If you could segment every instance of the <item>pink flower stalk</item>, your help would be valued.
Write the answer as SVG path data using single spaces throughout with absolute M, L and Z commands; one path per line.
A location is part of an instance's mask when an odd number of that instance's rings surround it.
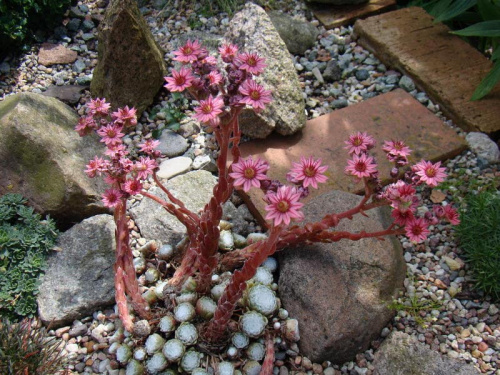
M 188 40 L 185 45 L 179 48 L 178 50 L 174 51 L 174 56 L 175 54 L 174 60 L 184 63 L 191 63 L 197 60 L 202 50 L 200 43 L 198 41 L 194 41 Z
M 120 124 L 126 127 L 133 126 L 137 125 L 137 121 L 136 114 L 137 110 L 134 108 L 129 108 L 128 106 L 124 106 L 126 107 L 120 108 L 115 112 L 112 113 L 112 118 L 115 122 Z
M 208 123 L 218 117 L 218 115 L 222 113 L 224 105 L 223 99 L 219 96 L 216 97 L 210 96 L 205 100 L 201 100 L 199 106 L 195 108 L 195 113 L 194 117 L 201 122 Z
M 149 139 L 147 139 L 144 143 L 140 145 L 140 151 L 145 153 L 148 154 L 154 154 L 155 150 L 155 148 L 159 146 L 160 142 L 159 140 Z
M 218 49 L 222 59 L 224 62 L 229 63 L 233 61 L 238 52 L 238 48 L 236 45 L 230 44 L 224 44 Z
M 415 219 L 411 220 L 406 224 L 405 229 L 407 237 L 413 242 L 421 242 L 425 240 L 430 232 L 427 227 L 428 227 L 428 222 L 423 218 Z
M 265 90 L 263 86 L 256 83 L 254 80 L 248 79 L 239 87 L 239 91 L 243 96 L 239 103 L 251 105 L 255 111 L 259 111 L 264 109 L 266 104 L 270 103 L 272 100 L 271 93 L 269 90 Z
M 328 168 L 328 166 L 322 166 L 321 164 L 322 160 L 320 158 L 315 160 L 313 157 L 305 158 L 306 157 L 301 157 L 300 163 L 293 163 L 293 167 L 290 172 L 292 178 L 298 181 L 303 181 L 303 187 L 307 187 L 310 185 L 317 189 L 318 187 L 318 183 L 324 183 L 328 178 L 323 174 Z
M 101 175 L 101 173 L 106 171 L 109 166 L 109 162 L 100 158 L 96 156 L 94 159 L 90 160 L 86 167 L 85 173 L 91 178 L 93 178 L 97 175 Z
M 370 149 L 375 146 L 375 140 L 365 132 L 361 133 L 360 131 L 355 134 L 351 134 L 348 140 L 344 142 L 347 146 L 344 147 L 348 150 L 349 154 L 354 154 L 358 155 L 366 152 Z
M 117 189 L 113 188 L 111 189 L 107 189 L 103 195 L 102 196 L 102 200 L 105 206 L 110 208 L 115 207 L 120 203 L 120 199 L 123 195 L 121 191 Z
M 95 121 L 92 116 L 87 116 L 85 117 L 81 117 L 78 122 L 78 123 L 75 128 L 75 129 L 78 133 L 80 136 L 84 136 L 90 134 L 91 131 L 96 129 L 97 125 Z
M 398 209 L 394 209 L 391 213 L 391 215 L 394 219 L 394 223 L 398 224 L 396 225 L 404 226 L 414 219 L 414 214 L 412 210 L 408 210 L 402 211 Z
M 267 65 L 264 63 L 265 59 L 261 57 L 256 53 L 252 53 L 244 52 L 245 53 L 238 54 L 235 59 L 235 62 L 239 69 L 247 71 L 247 72 L 256 76 L 260 75 L 264 69 Z
M 142 155 L 136 163 L 135 163 L 133 168 L 137 173 L 137 178 L 140 179 L 145 179 L 149 176 L 148 175 L 152 174 L 157 165 L 156 161 L 148 157 L 143 157 Z
M 123 190 L 129 194 L 132 195 L 140 194 L 142 190 L 143 186 L 141 182 L 140 181 L 136 179 L 131 179 L 133 180 L 127 180 L 123 185 Z
M 347 161 L 348 165 L 345 169 L 345 172 L 359 178 L 367 177 L 371 177 L 373 175 L 377 172 L 377 166 L 374 162 L 374 158 L 365 154 L 361 154 L 361 156 L 354 154 L 352 160 Z
M 402 141 L 398 140 L 396 141 L 385 141 L 383 146 L 382 149 L 389 155 L 394 156 L 398 156 L 404 158 L 405 158 L 410 155 L 411 151 L 411 149 Z
M 125 134 L 121 132 L 122 126 L 115 123 L 111 123 L 105 126 L 104 126 L 97 130 L 97 134 L 102 137 L 101 142 L 103 142 L 107 145 L 111 145 L 121 143 L 121 138 Z
M 192 74 L 191 70 L 183 66 L 179 71 L 172 69 L 172 77 L 163 77 L 167 83 L 163 86 L 172 92 L 181 92 L 188 88 L 192 85 L 194 78 Z
M 104 117 L 108 116 L 111 105 L 104 100 L 106 99 L 97 98 L 90 100 L 90 101 L 87 105 L 88 110 L 91 115 L 96 115 Z
M 281 186 L 276 193 L 269 193 L 265 196 L 269 204 L 265 206 L 265 210 L 269 213 L 266 216 L 266 220 L 274 220 L 274 225 L 277 226 L 283 223 L 287 225 L 290 224 L 291 220 L 302 220 L 304 217 L 303 213 L 299 210 L 302 208 L 303 204 L 299 202 L 301 195 L 294 187 L 286 186 Z
M 222 76 L 218 71 L 214 70 L 207 75 L 208 80 L 209 78 L 210 85 L 217 85 L 221 82 L 222 82 L 223 77 Z
M 251 157 L 245 159 L 240 158 L 238 162 L 232 165 L 232 172 L 228 175 L 235 180 L 233 184 L 237 187 L 242 186 L 245 192 L 249 191 L 252 186 L 258 188 L 260 187 L 260 181 L 269 179 L 268 178 L 265 173 L 269 170 L 269 164 L 265 161 L 259 158 L 255 160 Z
M 434 164 L 430 162 L 422 160 L 422 161 L 418 163 L 412 168 L 415 173 L 420 177 L 420 181 L 426 183 L 428 186 L 433 187 L 437 186 L 440 183 L 446 178 L 445 167 L 441 167 L 441 162 L 439 161 Z

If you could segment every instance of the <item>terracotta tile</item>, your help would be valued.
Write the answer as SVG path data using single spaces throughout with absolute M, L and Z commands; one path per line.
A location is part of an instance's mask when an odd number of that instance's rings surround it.
M 320 190 L 311 189 L 311 193 L 303 202 L 331 190 L 341 190 L 358 193 L 362 188 L 362 183 L 356 184 L 353 178 L 344 174 L 348 154 L 344 142 L 351 133 L 364 130 L 374 137 L 378 146 L 373 150 L 379 165 L 381 177 L 388 176 L 392 164 L 385 159 L 385 154 L 380 148 L 384 140 L 404 139 L 413 151 L 410 161 L 417 162 L 423 159 L 436 161 L 454 157 L 466 148 L 465 141 L 424 106 L 403 90 L 399 89 L 370 99 L 363 102 L 308 121 L 302 132 L 289 137 L 273 135 L 264 140 L 257 140 L 241 145 L 242 157 L 253 155 L 266 159 L 271 165 L 268 175 L 272 178 L 286 182 L 285 176 L 291 167 L 293 161 L 298 161 L 301 156 L 310 156 L 321 157 L 324 164 L 330 165 L 327 174 L 330 180 L 325 184 L 320 184 Z M 251 189 L 248 195 L 243 196 L 249 207 L 263 225 L 262 215 L 264 212 L 263 193 L 257 189 Z
M 478 51 L 459 37 L 451 34 L 449 28 L 441 23 L 433 24 L 433 18 L 421 8 L 411 7 L 357 21 L 354 29 L 359 38 L 359 43 L 370 50 L 386 64 L 397 68 L 412 77 L 416 84 L 425 91 L 434 102 L 440 104 L 443 113 L 449 117 L 459 126 L 466 130 L 481 131 L 496 137 L 500 136 L 500 85 L 496 85 L 489 95 L 478 101 L 473 102 L 469 100 L 476 88 L 494 65 Z
M 386 11 L 390 10 L 396 7 L 396 0 L 370 0 L 368 3 L 356 5 L 343 5 L 339 6 L 324 4 L 319 4 L 309 5 L 312 9 L 315 16 L 323 25 L 326 29 L 330 29 L 353 23 L 357 19 L 366 17 Z

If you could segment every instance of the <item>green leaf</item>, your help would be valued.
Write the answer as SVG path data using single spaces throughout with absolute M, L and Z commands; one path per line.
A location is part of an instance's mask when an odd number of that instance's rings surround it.
M 183 94 L 182 94 L 178 92 L 174 92 L 173 94 L 172 92 L 172 97 L 175 101 L 176 100 L 180 99 L 184 97 Z
M 478 9 L 481 16 L 485 21 L 492 20 L 499 20 L 500 18 L 500 6 L 496 3 L 492 2 L 492 0 L 478 0 Z
M 475 24 L 461 30 L 450 32 L 453 34 L 461 36 L 467 36 L 490 37 L 500 37 L 500 20 L 495 20 L 493 21 L 486 21 Z
M 463 13 L 470 8 L 477 4 L 477 0 L 460 0 L 454 2 L 446 8 L 443 12 L 436 16 L 434 23 L 440 22 L 447 21 Z
M 156 129 L 152 131 L 152 137 L 157 140 L 161 137 L 162 131 L 164 129 Z
M 170 124 L 169 123 L 168 127 L 170 130 L 175 131 L 179 130 L 180 126 L 181 125 L 177 122 L 175 122 Z
M 453 1 L 454 0 L 440 0 L 431 6 L 430 5 L 430 4 L 425 8 L 428 13 L 435 17 L 439 17 L 442 13 L 444 13 L 449 6 L 450 6 Z
M 500 60 L 497 60 L 492 69 L 482 81 L 476 89 L 471 98 L 471 101 L 478 100 L 482 98 L 488 94 L 495 86 L 500 80 Z
M 496 60 L 500 59 L 500 47 L 499 47 L 497 48 L 496 48 L 492 55 L 491 59 L 492 61 L 496 61 Z

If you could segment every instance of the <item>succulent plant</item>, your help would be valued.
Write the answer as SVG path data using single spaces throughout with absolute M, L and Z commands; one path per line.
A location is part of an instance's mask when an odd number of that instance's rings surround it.
M 169 245 L 170 244 L 165 244 L 160 247 L 157 252 L 157 258 L 161 260 L 168 261 L 172 258 L 174 254 L 174 250 L 173 246 Z
M 198 352 L 193 350 L 189 350 L 191 351 L 186 352 L 182 358 L 180 362 L 180 365 L 183 370 L 189 373 L 193 372 L 192 371 L 200 366 L 201 358 L 202 354 Z
M 159 280 L 160 275 L 159 271 L 155 268 L 148 268 L 145 273 L 145 278 L 146 282 L 150 284 L 154 283 Z
M 194 292 L 184 292 L 186 293 L 181 293 L 181 294 L 175 297 L 177 304 L 180 304 L 186 302 L 192 304 L 193 306 L 196 304 L 197 298 L 197 294 Z
M 258 362 L 254 360 L 249 360 L 251 361 L 247 361 L 243 367 L 243 374 L 246 375 L 259 375 L 261 370 L 261 364 Z
M 240 317 L 240 326 L 243 332 L 250 337 L 255 338 L 261 336 L 268 322 L 267 318 L 261 314 L 255 311 L 249 311 Z
M 267 269 L 271 272 L 275 272 L 278 266 L 278 263 L 276 259 L 272 257 L 268 257 L 262 264 L 261 266 Z
M 147 370 L 148 370 L 150 374 L 157 374 L 161 371 L 167 368 L 168 364 L 167 360 L 161 352 L 158 352 L 153 355 L 146 363 Z
M 249 307 L 254 310 L 266 316 L 268 316 L 274 313 L 278 306 L 277 300 L 275 294 L 267 285 L 257 284 L 250 288 L 247 292 L 247 302 Z
M 184 302 L 175 307 L 174 312 L 174 317 L 177 321 L 182 323 L 185 322 L 192 320 L 195 316 L 196 314 L 195 309 L 191 303 Z
M 131 358 L 132 357 L 132 353 L 131 349 L 128 345 L 124 344 L 123 344 L 117 349 L 116 354 L 116 360 L 122 364 L 127 364 Z
M 165 315 L 160 319 L 159 326 L 160 331 L 168 334 L 174 331 L 176 326 L 176 322 L 173 316 L 171 315 Z
M 264 358 L 265 354 L 265 349 L 264 345 L 258 342 L 252 342 L 248 347 L 246 351 L 247 355 L 250 360 L 260 361 Z
M 223 361 L 224 362 L 220 362 L 218 366 L 218 374 L 221 375 L 234 375 L 234 370 L 235 370 L 234 366 L 231 362 Z
M 197 341 L 198 337 L 198 333 L 196 327 L 192 324 L 185 322 L 179 326 L 175 332 L 175 338 L 179 339 L 180 341 L 186 345 L 194 345 Z
M 232 234 L 231 231 L 227 230 L 222 230 L 220 233 L 219 241 L 218 245 L 220 250 L 227 251 L 232 250 L 234 247 L 234 239 Z
M 209 297 L 204 296 L 199 299 L 196 303 L 196 313 L 200 316 L 207 320 L 212 318 L 215 312 L 217 305 L 213 299 Z
M 163 347 L 162 352 L 166 359 L 171 362 L 177 362 L 181 359 L 184 354 L 185 350 L 185 346 L 180 340 L 176 339 L 172 339 L 167 341 Z
M 232 343 L 235 347 L 239 349 L 243 349 L 247 347 L 249 344 L 249 339 L 247 335 L 241 332 L 236 332 L 232 337 Z
M 127 365 L 125 374 L 128 375 L 143 375 L 145 372 L 144 365 L 137 360 L 131 360 Z
M 133 355 L 134 359 L 138 361 L 142 361 L 146 359 L 147 357 L 147 353 L 146 349 L 142 347 L 139 347 L 135 349 Z
M 273 282 L 273 276 L 271 272 L 269 269 L 261 266 L 262 267 L 257 268 L 256 272 L 252 280 L 254 283 L 258 283 L 266 285 L 271 285 Z

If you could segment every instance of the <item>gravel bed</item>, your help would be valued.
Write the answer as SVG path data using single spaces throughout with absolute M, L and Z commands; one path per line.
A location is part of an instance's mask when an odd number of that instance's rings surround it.
M 393 304 L 398 310 L 394 319 L 381 333 L 380 339 L 373 342 L 370 349 L 356 356 L 356 360 L 336 367 L 329 363 L 315 364 L 300 354 L 296 345 L 278 353 L 275 368 L 275 374 L 373 374 L 373 353 L 392 330 L 404 331 L 433 349 L 454 358 L 461 358 L 473 363 L 483 373 L 500 375 L 500 305 L 474 290 L 471 276 L 451 226 L 439 224 L 431 228 L 431 234 L 425 243 L 414 245 L 404 237 L 400 237 L 408 270 L 405 282 L 406 291 Z M 451 126 L 451 122 L 443 117 L 438 105 L 431 102 L 425 93 L 417 90 L 411 79 L 396 71 L 390 70 L 370 53 L 355 43 L 350 26 L 326 31 L 311 15 L 300 0 L 278 1 L 276 5 L 298 19 L 308 20 L 318 27 L 320 36 L 314 47 L 302 56 L 292 56 L 302 86 L 308 118 L 313 118 L 400 87 L 408 92 Z M 65 29 L 59 27 L 48 41 L 60 43 L 78 52 L 79 63 L 46 67 L 37 64 L 38 44 L 18 58 L 7 59 L 0 64 L 0 73 L 5 77 L 0 82 L 0 101 L 8 94 L 20 92 L 44 92 L 50 85 L 89 84 L 97 59 L 97 28 L 91 24 L 72 32 L 69 25 L 76 18 L 70 15 Z M 125 370 L 116 359 L 115 352 L 119 342 L 133 341 L 123 329 L 115 310 L 96 311 L 93 315 L 50 333 L 64 341 L 66 353 L 71 362 L 70 369 L 76 373 L 93 374 L 125 374 Z M 179 1 L 170 1 L 173 6 L 169 11 L 145 6 L 141 10 L 159 43 L 167 51 L 172 51 L 181 35 L 194 30 L 221 36 L 231 17 L 223 13 L 212 16 L 197 16 L 195 12 L 182 8 Z M 436 199 L 447 202 L 461 202 L 465 193 L 479 191 L 482 187 L 500 181 L 499 165 L 489 165 L 469 150 L 447 162 L 450 182 L 443 195 L 437 197 L 426 190 L 420 192 L 425 202 L 424 211 L 430 209 Z M 128 134 L 125 141 L 133 155 L 139 144 L 155 130 L 165 126 L 165 119 L 160 112 L 175 100 L 165 91 L 159 97 L 157 102 L 143 114 L 135 131 Z M 179 132 L 188 140 L 190 146 L 184 155 L 193 158 L 204 156 L 215 157 L 216 150 L 212 135 L 198 129 L 197 124 L 185 118 Z M 88 1 L 78 2 L 79 9 L 97 20 L 103 14 L 106 1 Z M 146 242 L 133 222 L 130 226 L 134 256 L 138 257 Z M 331 74 L 328 59 L 319 62 L 318 56 L 328 56 L 336 63 L 338 79 L 333 83 L 326 82 L 323 75 Z M 82 115 L 83 105 L 90 96 L 89 91 L 74 108 Z M 234 195 L 231 200 L 237 208 L 243 202 Z M 170 52 L 164 55 L 168 65 L 173 66 Z M 252 231 L 259 232 L 261 228 L 253 222 Z M 189 110 L 189 104 L 181 103 L 182 109 Z M 131 200 L 131 206 L 142 197 L 138 196 Z M 459 134 L 463 134 L 458 128 L 453 127 Z

